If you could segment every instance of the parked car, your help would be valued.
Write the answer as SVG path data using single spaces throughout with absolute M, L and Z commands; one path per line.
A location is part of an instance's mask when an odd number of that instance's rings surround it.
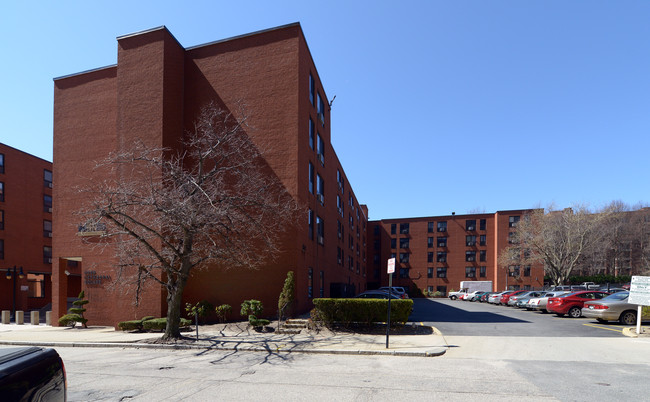
M 67 388 L 66 373 L 63 362 L 56 350 L 48 348 L 34 347 L 0 349 L 0 399 L 4 401 L 66 401 Z
M 524 290 L 516 290 L 518 291 L 513 291 L 509 293 L 502 295 L 500 299 L 499 304 L 504 305 L 508 305 L 508 300 L 509 302 L 510 297 L 517 295 L 518 295 L 525 292 Z
M 389 295 L 388 292 L 383 291 L 379 290 L 369 290 L 371 291 L 366 291 L 356 296 L 356 298 L 362 298 L 383 299 L 389 299 Z M 401 299 L 401 297 L 395 294 L 391 294 L 390 297 L 392 299 Z
M 484 292 L 478 291 L 474 291 L 469 293 L 468 293 L 461 298 L 461 300 L 468 301 L 474 301 L 474 298 L 478 295 L 482 294 Z
M 391 290 L 392 295 L 398 295 L 400 299 L 405 299 L 410 298 L 403 287 L 397 287 L 393 286 Z M 389 287 L 381 287 L 377 290 L 385 291 L 384 292 L 388 293 L 389 289 Z
M 598 322 L 617 321 L 624 325 L 632 325 L 636 324 L 637 318 L 637 305 L 628 303 L 629 291 L 623 291 L 614 293 L 598 301 L 587 301 L 582 309 L 582 316 L 589 318 L 595 318 Z M 646 313 L 641 319 L 650 319 L 650 313 Z
M 539 291 L 531 291 L 526 293 L 519 295 L 511 297 L 510 301 L 514 299 L 513 305 L 519 308 L 526 308 L 528 302 L 531 298 L 540 297 L 544 294 L 545 294 L 545 292 Z
M 498 292 L 486 292 L 482 295 L 481 296 L 479 301 L 482 302 L 488 302 L 489 297 L 497 293 Z
M 476 292 L 470 299 L 469 297 L 469 301 L 473 302 L 478 301 L 480 301 L 481 297 L 488 292 L 482 291 L 478 291 L 480 292 Z
M 577 318 L 581 317 L 584 303 L 591 300 L 599 300 L 607 296 L 609 294 L 601 291 L 581 291 L 577 292 L 571 293 L 557 297 L 552 297 L 548 299 L 547 308 L 549 312 L 554 313 L 559 316 L 563 316 L 566 314 L 573 318 Z
M 548 312 L 546 308 L 549 297 L 557 297 L 571 292 L 566 291 L 553 291 L 551 292 L 547 292 L 542 296 L 535 298 L 530 299 L 527 304 L 527 308 L 540 311 L 543 313 L 547 313 Z
M 504 292 L 499 292 L 492 295 L 488 298 L 488 302 L 492 304 L 499 304 L 500 300 L 503 295 L 508 293 L 512 293 L 514 291 L 502 291 Z

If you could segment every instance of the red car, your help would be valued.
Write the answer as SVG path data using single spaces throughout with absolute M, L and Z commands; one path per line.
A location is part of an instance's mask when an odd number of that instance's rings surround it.
M 585 302 L 593 300 L 599 300 L 610 294 L 609 293 L 600 291 L 578 291 L 580 292 L 571 293 L 557 297 L 552 297 L 548 299 L 547 306 L 547 310 L 552 313 L 554 313 L 559 316 L 563 316 L 566 314 L 573 318 L 577 318 L 581 317 L 582 313 L 581 311 Z
M 515 296 L 524 292 L 526 292 L 526 290 L 517 290 L 519 291 L 514 291 L 510 293 L 507 293 L 501 296 L 500 300 L 500 304 L 505 305 L 507 305 L 508 301 L 511 298 L 509 297 Z

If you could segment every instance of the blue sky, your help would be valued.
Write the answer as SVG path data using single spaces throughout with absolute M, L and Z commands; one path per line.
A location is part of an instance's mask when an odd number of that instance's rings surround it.
M 631 204 L 650 201 L 650 139 L 650 1 L 485 1 L 330 1 L 326 2 L 132 1 L 103 2 L 73 1 L 41 2 L 4 2 L 0 7 L 0 94 L 0 142 L 51 161 L 52 155 L 53 78 L 116 63 L 118 36 L 165 24 L 184 47 L 300 21 L 329 99 L 336 95 L 332 111 L 332 142 L 360 202 L 369 204 L 370 219 L 439 215 L 537 207 L 555 203 L 559 208 L 582 202 L 598 207 L 616 199 Z

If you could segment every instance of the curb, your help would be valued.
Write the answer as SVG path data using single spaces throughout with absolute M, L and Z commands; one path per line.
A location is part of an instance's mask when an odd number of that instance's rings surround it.
M 443 355 L 447 352 L 445 347 L 438 347 L 432 350 L 415 352 L 388 350 L 355 350 L 333 349 L 273 349 L 266 347 L 258 347 L 254 346 L 245 348 L 198 345 L 193 345 L 189 344 L 183 345 L 152 344 L 142 343 L 125 343 L 113 342 L 109 343 L 89 342 L 41 342 L 19 341 L 0 341 L 0 345 L 27 346 L 60 347 L 68 347 L 89 348 L 93 347 L 102 348 L 122 348 L 145 349 L 189 350 L 222 350 L 246 352 L 282 353 L 328 354 L 349 355 L 382 355 L 412 357 L 435 357 Z
M 640 338 L 650 337 L 650 331 L 648 327 L 641 327 L 641 333 L 637 335 L 636 328 L 637 327 L 627 327 L 622 330 L 622 334 L 625 336 L 633 338 L 637 338 L 642 337 Z

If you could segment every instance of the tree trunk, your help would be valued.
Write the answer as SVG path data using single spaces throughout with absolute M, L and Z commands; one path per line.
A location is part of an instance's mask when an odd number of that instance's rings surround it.
M 181 306 L 182 295 L 184 286 L 176 286 L 173 291 L 168 290 L 167 301 L 167 323 L 165 331 L 162 337 L 163 340 L 172 340 L 181 338 L 180 329 Z

